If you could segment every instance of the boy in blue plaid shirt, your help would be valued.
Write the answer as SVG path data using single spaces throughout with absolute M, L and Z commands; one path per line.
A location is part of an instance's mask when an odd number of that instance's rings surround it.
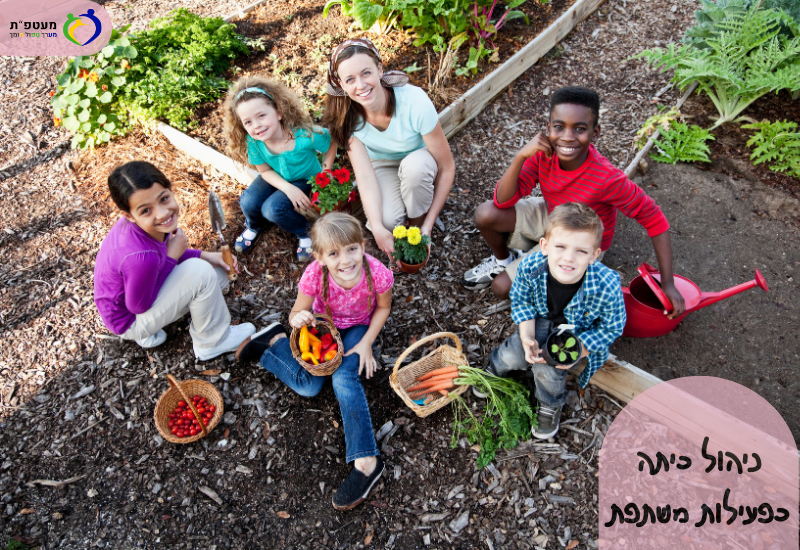
M 599 255 L 603 229 L 602 221 L 590 207 L 577 203 L 566 203 L 555 208 L 549 216 L 544 238 L 540 241 L 541 251 L 525 258 L 519 267 L 511 289 L 512 318 L 519 327 L 514 334 L 492 352 L 487 370 L 499 376 L 506 376 L 512 371 L 532 371 L 538 408 L 538 427 L 531 430 L 537 439 L 546 439 L 554 436 L 558 430 L 561 409 L 566 400 L 566 372 L 588 356 L 588 363 L 578 378 L 581 387 L 586 387 L 591 376 L 607 361 L 610 345 L 622 334 L 626 318 L 619 274 L 596 261 Z M 575 325 L 572 331 L 581 342 L 584 351 L 573 364 L 550 366 L 541 355 L 541 349 L 551 332 L 561 324 Z

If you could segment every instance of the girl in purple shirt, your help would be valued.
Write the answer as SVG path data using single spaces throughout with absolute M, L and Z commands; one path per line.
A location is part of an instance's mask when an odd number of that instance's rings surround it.
M 190 332 L 196 357 L 207 360 L 237 349 L 238 345 L 256 331 L 250 322 L 231 327 L 230 316 L 223 295 L 228 286 L 227 271 L 232 268 L 238 271 L 235 258 L 233 266 L 226 266 L 220 254 L 189 249 L 185 232 L 178 227 L 180 208 L 171 190 L 171 183 L 161 171 L 151 164 L 143 161 L 132 161 L 116 168 L 108 178 L 109 192 L 122 215 L 102 243 L 96 259 L 94 278 L 94 295 L 99 314 L 109 330 L 127 340 L 135 340 L 143 349 L 158 346 L 166 340 L 166 333 L 161 329 L 187 313 L 191 314 Z

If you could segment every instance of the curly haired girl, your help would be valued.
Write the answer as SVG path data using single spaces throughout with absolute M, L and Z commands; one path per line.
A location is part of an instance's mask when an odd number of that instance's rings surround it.
M 224 123 L 229 153 L 236 162 L 253 165 L 260 174 L 238 199 L 246 220 L 246 229 L 235 241 L 236 252 L 245 253 L 251 249 L 261 231 L 271 222 L 299 238 L 297 257 L 300 262 L 308 261 L 312 253 L 306 218 L 298 212 L 311 207 L 308 180 L 321 170 L 316 151 L 324 152 L 322 169 L 330 169 L 335 158 L 337 146 L 326 129 L 314 127 L 310 116 L 295 93 L 281 83 L 262 77 L 252 76 L 239 79 L 228 92 L 224 107 L 225 118 Z

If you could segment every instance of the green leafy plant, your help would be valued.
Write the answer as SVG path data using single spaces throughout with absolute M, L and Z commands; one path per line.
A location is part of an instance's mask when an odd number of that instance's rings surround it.
M 234 25 L 226 24 L 220 17 L 210 18 L 201 17 L 182 8 L 170 12 L 166 17 L 155 19 L 147 30 L 134 34 L 131 38 L 131 42 L 138 52 L 136 63 L 131 67 L 121 104 L 138 118 L 165 119 L 172 125 L 180 129 L 186 129 L 188 121 L 199 104 L 219 97 L 227 88 L 227 81 L 220 76 L 228 69 L 235 58 L 249 53 L 248 48 L 236 33 Z
M 696 125 L 689 126 L 676 120 L 672 120 L 668 129 L 662 129 L 659 139 L 654 140 L 654 146 L 658 152 L 650 154 L 655 161 L 673 164 L 680 162 L 690 162 L 697 161 L 710 162 L 707 154 L 711 151 L 705 141 L 716 139 L 709 131 Z
M 497 450 L 504 448 L 511 449 L 517 446 L 518 442 L 529 438 L 531 426 L 536 426 L 536 416 L 530 405 L 529 392 L 524 386 L 514 380 L 490 375 L 481 369 L 461 365 L 459 369 L 459 377 L 454 380 L 455 385 L 472 385 L 487 395 L 485 410 L 481 419 L 475 416 L 463 398 L 453 395 L 452 405 L 454 414 L 453 429 L 450 447 L 455 448 L 461 437 L 466 437 L 470 444 L 478 444 L 480 448 L 477 460 L 477 468 L 483 468 L 493 460 Z
M 679 110 L 675 107 L 668 109 L 659 105 L 659 112 L 649 117 L 638 131 L 634 140 L 634 144 L 638 149 L 642 149 L 646 143 L 656 130 L 662 131 L 666 131 L 670 129 L 670 125 L 673 120 L 683 120 Z
M 800 134 L 797 123 L 784 120 L 773 122 L 765 121 L 742 125 L 742 128 L 758 130 L 747 142 L 747 147 L 754 148 L 750 158 L 754 165 L 770 162 L 769 168 L 775 171 L 784 172 L 794 177 L 800 178 Z
M 56 126 L 61 125 L 74 134 L 71 144 L 72 148 L 91 148 L 109 142 L 114 135 L 125 134 L 125 122 L 116 104 L 126 83 L 126 74 L 131 60 L 137 58 L 137 51 L 124 34 L 128 27 L 119 30 L 114 29 L 108 45 L 100 52 L 91 56 L 79 56 L 70 61 L 65 71 L 57 76 L 58 92 L 52 92 L 51 104 L 54 110 L 54 122 Z
M 577 360 L 579 354 L 577 350 L 577 340 L 571 336 L 564 343 L 560 345 L 556 343 L 551 344 L 550 353 L 552 357 L 556 357 L 558 361 L 564 363 L 567 359 L 568 356 L 573 362 Z
M 325 170 L 320 172 L 308 182 L 312 187 L 312 203 L 318 207 L 321 214 L 333 211 L 338 207 L 347 202 L 352 202 L 356 197 L 356 193 L 351 178 L 351 172 L 346 168 L 340 168 L 335 165 L 333 170 Z
M 411 265 L 415 265 L 423 263 L 426 259 L 428 254 L 428 246 L 431 242 L 429 236 L 421 234 L 419 228 L 414 226 L 406 228 L 405 226 L 399 225 L 393 229 L 394 243 L 394 250 L 392 254 L 393 258 Z
M 323 18 L 327 17 L 329 9 L 335 5 L 340 5 L 344 17 L 353 17 L 357 26 L 365 31 L 373 28 L 379 34 L 383 34 L 394 27 L 400 14 L 395 5 L 407 3 L 400 0 L 379 0 L 375 1 L 365 0 L 328 0 L 323 9 Z
M 781 21 L 789 17 L 769 9 L 762 9 L 757 4 L 744 12 L 732 12 L 716 24 L 716 31 L 703 39 L 709 48 L 700 47 L 694 44 L 670 45 L 665 49 L 658 48 L 641 52 L 637 57 L 645 58 L 648 63 L 665 71 L 674 69 L 674 75 L 671 80 L 683 90 L 696 80 L 699 90 L 707 94 L 718 110 L 719 116 L 711 129 L 728 122 L 735 121 L 742 111 L 761 96 L 784 89 L 791 91 L 800 90 L 800 35 L 790 39 L 780 34 Z
M 5 547 L 5 550 L 29 550 L 29 547 L 25 544 L 17 540 L 12 538 L 13 539 L 9 539 Z
M 695 17 L 698 23 L 686 31 L 683 41 L 701 48 L 710 48 L 705 39 L 717 35 L 720 30 L 719 23 L 736 16 L 743 16 L 755 5 L 778 12 L 783 11 L 785 15 L 779 15 L 781 32 L 788 38 L 800 34 L 800 3 L 795 0 L 719 0 L 715 2 L 710 0 L 700 0 L 701 9 L 695 11 Z

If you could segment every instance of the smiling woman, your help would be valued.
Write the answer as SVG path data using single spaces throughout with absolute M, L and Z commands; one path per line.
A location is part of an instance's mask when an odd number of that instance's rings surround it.
M 352 163 L 370 229 L 382 251 L 391 257 L 395 244 L 390 230 L 406 221 L 420 227 L 422 233 L 429 236 L 452 186 L 455 170 L 452 154 L 438 118 L 434 105 L 423 90 L 409 84 L 407 75 L 399 71 L 384 71 L 378 49 L 368 39 L 352 39 L 339 44 L 332 54 L 329 65 L 327 93 L 323 120 L 335 141 L 343 145 Z

